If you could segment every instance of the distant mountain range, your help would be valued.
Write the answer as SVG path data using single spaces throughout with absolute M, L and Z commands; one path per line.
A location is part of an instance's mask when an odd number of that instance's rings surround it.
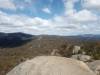
M 100 35 L 86 34 L 82 35 L 70 36 L 64 36 L 50 35 L 32 35 L 24 33 L 18 32 L 20 33 L 0 33 L 0 47 L 14 47 L 22 45 L 28 42 L 33 40 L 37 41 L 41 40 L 42 42 L 42 40 L 46 41 L 51 40 L 57 40 L 53 42 L 55 42 L 55 43 L 60 40 L 67 41 L 67 42 L 76 43 L 84 41 L 100 41 Z

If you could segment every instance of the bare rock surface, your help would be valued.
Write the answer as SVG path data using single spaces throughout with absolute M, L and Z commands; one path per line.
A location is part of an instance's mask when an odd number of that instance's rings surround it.
M 86 64 L 81 61 L 79 61 L 72 59 L 63 57 L 53 56 L 40 56 L 33 59 L 29 60 L 26 60 L 28 61 L 22 63 L 17 66 L 11 71 L 7 74 L 5 75 L 95 75 L 94 72 L 91 71 Z
M 76 59 L 82 61 L 87 62 L 93 59 L 92 58 L 92 57 L 88 55 L 76 54 L 77 55 L 72 55 L 72 57 L 70 58 Z
M 88 66 L 98 75 L 100 75 L 100 60 L 96 60 L 90 63 L 88 63 Z

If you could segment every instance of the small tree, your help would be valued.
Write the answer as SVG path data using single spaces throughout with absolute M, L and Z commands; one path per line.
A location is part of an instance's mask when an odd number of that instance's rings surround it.
M 59 51 L 62 56 L 66 57 L 70 57 L 72 55 L 73 45 L 65 43 L 61 45 L 59 49 L 61 51 Z

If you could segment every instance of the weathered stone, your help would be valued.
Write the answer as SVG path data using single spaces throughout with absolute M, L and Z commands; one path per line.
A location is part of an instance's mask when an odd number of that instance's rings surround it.
M 72 59 L 63 57 L 51 56 L 39 56 L 41 57 L 37 57 L 31 60 L 27 60 L 27 61 L 22 63 L 16 67 L 6 75 L 95 75 L 93 71 L 92 73 L 92 69 L 91 71 L 86 64 L 81 61 L 79 61 Z
M 75 55 L 71 55 L 73 56 L 71 58 L 79 60 L 86 62 L 90 61 L 92 58 L 93 57 L 86 55 L 79 54 Z
M 74 46 L 73 53 L 74 54 L 78 54 L 81 48 L 80 46 Z
M 88 66 L 98 75 L 100 75 L 100 60 L 96 60 L 90 63 L 88 63 Z

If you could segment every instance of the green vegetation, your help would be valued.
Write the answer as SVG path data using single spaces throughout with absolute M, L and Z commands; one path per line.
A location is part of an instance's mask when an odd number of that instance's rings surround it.
M 86 54 L 92 56 L 94 58 L 92 59 L 99 60 L 100 60 L 100 42 L 85 42 L 82 47 L 82 50 L 86 52 Z
M 74 46 L 71 44 L 66 43 L 62 44 L 58 49 L 59 49 L 59 54 L 65 57 L 71 57 Z

